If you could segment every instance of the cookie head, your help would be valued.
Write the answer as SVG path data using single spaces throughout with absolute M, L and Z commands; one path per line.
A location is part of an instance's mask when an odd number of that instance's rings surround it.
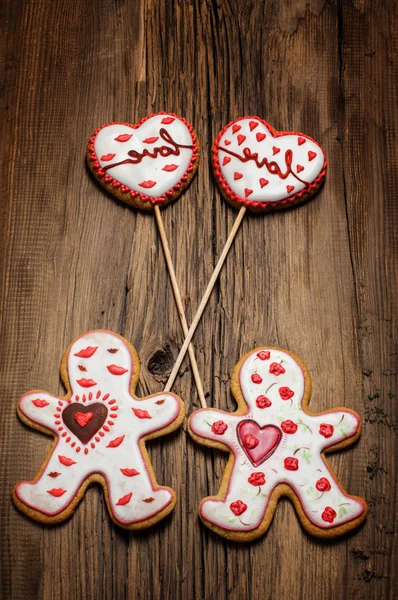
M 245 206 L 255 212 L 261 212 L 289 207 L 307 199 L 315 193 L 325 178 L 327 165 L 325 154 L 318 143 L 305 134 L 290 132 L 277 132 L 265 121 L 257 117 L 244 117 L 231 122 L 220 131 L 213 145 L 212 158 L 214 173 L 221 192 L 227 201 L 236 207 Z
M 146 117 L 138 124 L 133 124 L 116 122 L 104 125 L 96 130 L 90 139 L 87 150 L 87 161 L 90 169 L 99 183 L 120 200 L 144 210 L 153 210 L 155 205 L 165 205 L 177 198 L 187 186 L 195 173 L 198 165 L 199 151 L 197 137 L 192 127 L 186 120 L 171 113 L 160 113 Z
M 72 394 L 90 394 L 94 396 L 100 391 L 104 393 L 116 387 L 128 394 L 133 373 L 137 373 L 139 366 L 129 347 L 121 337 L 107 331 L 93 331 L 85 334 L 76 340 L 69 349 L 67 361 L 68 378 L 71 386 Z

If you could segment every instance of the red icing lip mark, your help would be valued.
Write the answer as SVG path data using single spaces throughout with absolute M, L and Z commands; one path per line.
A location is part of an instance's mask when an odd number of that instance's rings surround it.
M 127 477 L 131 477 L 136 476 L 140 474 L 138 471 L 133 468 L 132 469 L 127 468 L 121 469 L 120 468 L 121 473 Z
M 78 369 L 83 372 L 85 372 L 88 370 L 82 365 L 78 365 Z
M 165 400 L 166 399 L 162 399 L 157 401 L 156 400 L 155 404 L 160 405 L 164 404 Z
M 130 140 L 133 134 L 122 134 L 115 138 L 115 141 L 122 142 L 126 142 Z
M 145 410 L 137 409 L 134 408 L 132 409 L 134 413 L 138 418 L 142 419 L 147 418 L 145 419 L 150 419 L 152 418 L 149 413 Z
M 51 403 L 43 399 L 35 399 L 37 400 L 32 400 L 32 402 L 35 406 L 39 408 L 43 408 Z
M 112 354 L 114 354 L 118 352 L 118 349 L 114 348 L 110 348 L 112 349 L 108 349 L 107 351 Z
M 119 376 L 124 374 L 129 370 L 124 368 L 123 367 L 112 364 L 112 365 L 107 366 L 108 371 L 113 375 Z
M 140 187 L 148 189 L 153 187 L 155 186 L 157 182 L 151 180 L 147 180 L 138 184 Z
M 131 492 L 120 498 L 116 504 L 116 505 L 123 506 L 129 503 L 132 497 L 132 492 Z
M 106 162 L 111 160 L 117 155 L 115 154 L 110 153 L 108 154 L 101 156 L 100 160 Z
M 123 435 L 121 436 L 116 438 L 110 442 L 109 443 L 106 447 L 109 448 L 115 448 L 117 447 L 123 442 L 125 435 Z
M 159 136 L 155 136 L 153 137 L 149 137 L 144 140 L 143 139 L 143 143 L 152 144 L 156 142 L 159 138 Z
M 173 123 L 175 119 L 172 117 L 166 117 L 162 119 L 161 123 L 164 124 L 169 124 Z
M 73 417 L 80 427 L 85 427 L 87 424 L 93 417 L 94 416 L 92 412 L 83 413 L 81 412 L 76 412 Z
M 59 455 L 58 457 L 61 464 L 68 467 L 73 465 L 77 463 L 71 459 L 65 456 Z
M 178 167 L 179 166 L 175 164 L 171 164 L 169 165 L 165 165 L 162 170 L 167 172 L 171 172 L 176 170 Z
M 90 358 L 95 353 L 99 346 L 95 347 L 88 346 L 87 348 L 83 349 L 78 352 L 74 354 L 74 356 L 82 358 Z
M 154 498 L 152 497 L 150 497 L 143 500 L 146 503 L 150 503 L 154 501 Z
M 50 490 L 46 490 L 48 491 L 46 492 L 55 497 L 61 497 L 65 492 L 66 494 L 66 490 L 62 488 L 54 488 Z
M 79 380 L 77 380 L 77 382 L 80 386 L 85 388 L 89 388 L 98 384 L 92 379 L 89 379 L 83 378 Z

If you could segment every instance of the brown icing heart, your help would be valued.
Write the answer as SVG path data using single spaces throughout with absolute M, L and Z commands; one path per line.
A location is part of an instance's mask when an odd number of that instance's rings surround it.
M 95 403 L 84 406 L 79 403 L 74 403 L 67 406 L 62 413 L 62 418 L 66 426 L 83 444 L 87 444 L 103 425 L 107 417 L 108 411 L 107 407 L 101 403 Z

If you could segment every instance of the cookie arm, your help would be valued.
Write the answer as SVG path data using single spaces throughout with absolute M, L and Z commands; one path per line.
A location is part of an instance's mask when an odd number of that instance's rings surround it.
M 193 413 L 189 420 L 189 425 L 190 431 L 197 437 L 214 441 L 225 445 L 231 448 L 237 445 L 237 439 L 236 428 L 239 421 L 239 417 L 216 409 L 201 409 Z
M 311 418 L 313 430 L 321 444 L 322 448 L 326 448 L 337 444 L 358 434 L 360 430 L 360 418 L 354 411 L 346 410 L 335 410 L 316 415 Z
M 170 393 L 162 393 L 140 400 L 132 399 L 131 414 L 134 427 L 139 427 L 142 434 L 146 434 L 159 429 L 171 426 L 174 430 L 184 416 L 184 406 L 178 397 Z
M 18 411 L 22 417 L 26 417 L 30 421 L 55 432 L 57 431 L 57 421 L 59 420 L 56 415 L 60 416 L 59 410 L 62 410 L 62 405 L 65 405 L 65 400 L 58 397 L 39 390 L 40 391 L 31 391 L 23 395 L 18 402 Z

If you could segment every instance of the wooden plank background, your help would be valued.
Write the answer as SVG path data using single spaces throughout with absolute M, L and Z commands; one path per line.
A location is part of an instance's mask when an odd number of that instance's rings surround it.
M 3 0 L 1 4 L 1 224 L 1 401 L 0 445 L 1 587 L 3 599 L 243 599 L 397 599 L 397 506 L 398 406 L 395 386 L 397 349 L 393 337 L 397 314 L 397 55 L 398 19 L 394 0 L 264 0 L 101 0 Z M 183 339 L 153 215 L 140 213 L 110 198 L 95 184 L 84 164 L 85 145 L 95 126 L 114 120 L 134 121 L 158 109 L 183 114 L 197 129 L 203 151 L 199 171 L 185 196 L 163 213 L 189 322 L 238 212 L 221 200 L 210 171 L 210 144 L 223 124 L 245 114 L 262 116 L 279 129 L 302 130 L 325 146 L 330 166 L 325 186 L 318 197 L 303 207 L 273 215 L 246 217 L 193 341 L 209 404 L 231 411 L 235 407 L 228 388 L 231 371 L 242 354 L 262 343 L 293 349 L 306 363 L 313 377 L 313 411 L 344 404 L 363 415 L 363 437 L 355 447 L 330 458 L 349 492 L 366 496 L 371 510 L 365 526 L 343 540 L 323 542 L 305 535 L 288 500 L 281 502 L 268 535 L 252 545 L 230 544 L 203 527 L 196 516 L 199 499 L 217 491 L 227 456 L 192 444 L 184 429 L 148 446 L 158 480 L 176 489 L 180 501 L 171 516 L 151 531 L 131 533 L 116 527 L 108 517 L 101 488 L 92 486 L 72 519 L 53 529 L 31 522 L 13 507 L 9 492 L 16 481 L 34 476 L 50 444 L 50 439 L 21 425 L 14 411 L 20 394 L 34 388 L 63 393 L 57 369 L 64 350 L 75 337 L 90 328 L 106 328 L 121 333 L 133 343 L 142 361 L 139 395 L 161 391 Z M 187 358 L 174 388 L 191 410 L 199 406 Z

